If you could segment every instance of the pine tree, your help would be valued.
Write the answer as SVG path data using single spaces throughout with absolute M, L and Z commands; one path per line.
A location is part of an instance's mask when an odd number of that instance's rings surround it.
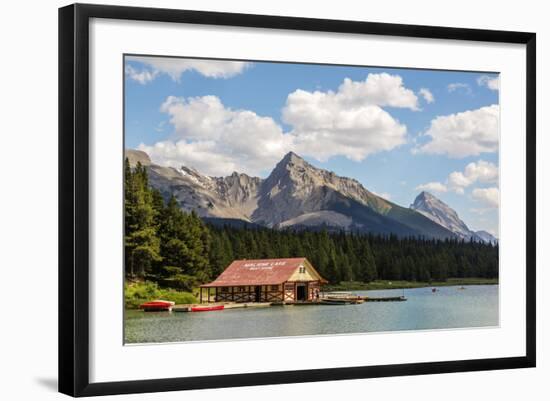
M 377 278 L 377 274 L 376 263 L 368 241 L 364 241 L 362 245 L 361 251 L 359 258 L 361 265 L 361 280 L 365 282 L 371 282 Z
M 153 205 L 153 195 L 148 185 L 147 173 L 145 168 L 138 162 L 133 172 L 128 161 L 126 158 L 125 165 L 125 256 L 126 273 L 131 276 L 143 278 L 146 274 L 151 272 L 155 262 L 161 261 L 160 250 L 160 242 L 156 232 L 157 228 L 155 224 L 157 216 L 157 213 Z
M 327 275 L 326 279 L 330 281 L 328 282 L 334 283 L 338 283 L 340 282 L 340 278 L 338 272 L 338 264 L 335 252 L 332 252 L 329 257 L 329 260 L 328 265 L 326 271 L 327 271 Z
M 190 290 L 196 282 L 203 282 L 208 280 L 212 275 L 211 265 L 210 261 L 213 256 L 209 255 L 210 247 L 210 234 L 198 216 L 194 214 L 187 214 L 181 210 L 175 198 L 171 197 L 163 211 L 160 219 L 159 234 L 161 242 L 161 253 L 163 261 L 160 273 L 163 282 L 177 288 Z

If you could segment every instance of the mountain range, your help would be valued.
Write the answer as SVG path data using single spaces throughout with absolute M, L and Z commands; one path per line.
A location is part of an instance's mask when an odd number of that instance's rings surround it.
M 395 234 L 399 236 L 420 236 L 428 238 L 461 238 L 487 242 L 497 241 L 488 233 L 478 234 L 468 229 L 455 211 L 431 194 L 423 191 L 409 208 L 402 207 L 371 192 L 355 179 L 339 176 L 332 172 L 315 167 L 293 152 L 286 154 L 274 168 L 267 178 L 260 178 L 237 172 L 225 177 L 211 177 L 187 166 L 182 166 L 178 169 L 154 164 L 145 152 L 137 150 L 125 150 L 131 166 L 141 163 L 147 170 L 151 186 L 159 190 L 166 199 L 173 195 L 182 209 L 188 211 L 193 210 L 208 222 L 228 224 L 249 224 L 279 229 L 328 229 L 380 234 Z

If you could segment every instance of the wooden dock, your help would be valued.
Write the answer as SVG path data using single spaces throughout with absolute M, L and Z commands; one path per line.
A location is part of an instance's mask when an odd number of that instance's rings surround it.
M 372 297 L 366 296 L 362 299 L 366 302 L 402 302 L 407 300 L 407 298 L 403 296 L 383 297 Z
M 228 303 L 220 303 L 198 304 L 191 304 L 175 305 L 171 308 L 173 312 L 191 312 L 191 309 L 196 306 L 203 306 L 207 305 L 211 306 L 222 305 L 224 306 L 223 310 L 243 308 L 257 308 L 268 307 L 272 304 L 267 302 L 259 303 L 254 302 L 246 303 L 236 303 L 230 302 Z
M 323 298 L 314 301 L 298 302 L 251 302 L 243 303 L 231 302 L 209 303 L 210 306 L 221 305 L 225 306 L 222 310 L 246 308 L 263 308 L 273 306 L 301 306 L 324 305 L 340 305 L 359 304 L 365 302 L 402 302 L 407 300 L 407 298 L 403 296 L 377 297 L 363 296 L 365 297 L 353 297 L 352 299 L 340 298 Z M 191 309 L 196 306 L 203 306 L 207 304 L 185 304 L 183 305 L 175 305 L 170 308 L 174 312 L 191 312 Z
M 225 308 L 223 309 L 245 308 L 262 308 L 271 306 L 271 302 L 251 302 L 249 303 L 233 303 L 225 304 Z
M 271 305 L 274 306 L 305 306 L 318 305 L 321 303 L 320 302 L 316 300 L 314 301 L 289 301 L 281 302 L 283 301 L 272 302 Z

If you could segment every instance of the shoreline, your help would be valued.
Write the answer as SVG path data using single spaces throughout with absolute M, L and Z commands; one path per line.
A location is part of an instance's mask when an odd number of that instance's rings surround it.
M 327 285 L 323 287 L 323 292 L 338 291 L 360 291 L 377 290 L 400 289 L 407 289 L 431 287 L 463 286 L 474 285 L 498 285 L 499 281 L 498 278 L 491 279 L 481 278 L 453 278 L 445 281 L 422 282 L 398 280 L 391 281 L 387 280 L 381 281 L 376 281 L 368 283 L 358 282 L 343 282 L 339 284 Z
M 437 287 L 462 286 L 483 285 L 499 285 L 498 277 L 494 279 L 478 278 L 452 278 L 445 281 L 421 282 L 414 281 L 396 280 L 391 281 L 387 280 L 379 280 L 368 283 L 360 282 L 342 282 L 339 284 L 327 285 L 323 287 L 322 292 L 343 291 L 359 291 L 412 289 L 416 288 Z M 188 292 L 180 292 L 173 290 L 162 289 L 156 298 L 165 298 L 168 300 L 173 300 L 177 303 L 182 304 L 199 304 L 198 299 Z M 125 297 L 125 310 L 140 310 L 138 304 L 149 300 L 149 298 L 143 297 L 133 298 L 129 297 Z M 185 297 L 185 303 L 181 296 Z

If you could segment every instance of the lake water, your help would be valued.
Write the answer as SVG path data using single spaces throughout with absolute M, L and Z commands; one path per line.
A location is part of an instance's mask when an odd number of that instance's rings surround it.
M 406 289 L 404 293 L 407 298 L 406 302 L 371 302 L 355 305 L 278 306 L 263 308 L 244 308 L 198 313 L 183 313 L 126 311 L 125 326 L 125 343 L 172 342 L 267 337 L 293 336 L 324 334 L 375 332 L 387 331 L 499 326 L 499 306 L 498 285 L 480 285 L 478 286 L 465 286 L 463 291 L 456 287 L 439 287 L 437 292 L 432 293 L 431 288 Z M 353 291 L 357 294 L 373 296 L 402 296 L 403 290 L 381 290 L 379 291 Z

